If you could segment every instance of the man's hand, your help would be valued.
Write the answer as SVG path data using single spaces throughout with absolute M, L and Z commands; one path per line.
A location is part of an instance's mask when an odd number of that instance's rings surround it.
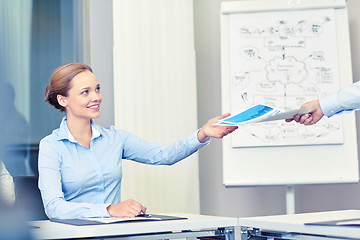
M 286 119 L 286 122 L 290 122 L 294 120 L 295 121 L 301 124 L 308 125 L 312 125 L 317 123 L 324 115 L 324 114 L 319 103 L 319 100 L 314 100 L 303 104 L 301 107 L 302 108 L 312 109 L 311 110 L 308 114 L 305 114 L 301 116 L 298 114 L 295 115 L 294 118 L 290 119 Z

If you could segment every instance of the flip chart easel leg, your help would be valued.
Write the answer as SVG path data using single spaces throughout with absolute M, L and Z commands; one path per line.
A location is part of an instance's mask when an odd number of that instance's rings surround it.
M 295 192 L 294 185 L 287 185 L 286 188 L 286 214 L 295 214 Z

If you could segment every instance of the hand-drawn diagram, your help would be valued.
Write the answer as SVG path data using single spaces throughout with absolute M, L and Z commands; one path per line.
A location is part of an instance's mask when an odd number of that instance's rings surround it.
M 325 9 L 321 10 L 310 10 L 283 12 L 254 13 L 242 14 L 232 14 L 229 21 L 231 90 L 231 109 L 233 113 L 254 104 L 265 104 L 279 109 L 288 110 L 299 108 L 305 102 L 336 92 L 339 88 L 335 19 L 334 9 Z M 234 147 L 281 145 L 328 144 L 338 144 L 343 143 L 342 117 L 333 117 L 328 119 L 324 118 L 314 126 L 304 126 L 297 123 L 287 123 L 280 121 L 243 126 L 232 135 Z

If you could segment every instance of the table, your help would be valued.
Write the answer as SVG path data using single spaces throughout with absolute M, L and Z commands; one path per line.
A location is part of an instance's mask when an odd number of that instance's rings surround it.
M 235 227 L 238 226 L 238 218 L 221 217 L 201 215 L 172 213 L 165 213 L 164 215 L 183 217 L 189 218 L 185 220 L 156 221 L 138 222 L 127 222 L 108 224 L 81 226 L 77 226 L 52 222 L 48 220 L 29 222 L 29 225 L 35 227 L 30 230 L 35 239 L 105 239 L 109 238 L 114 239 L 135 239 L 139 240 L 154 239 L 177 239 L 181 238 L 192 239 L 199 237 L 220 236 L 224 239 L 229 240 L 235 240 Z
M 305 225 L 304 223 L 330 221 L 336 221 L 340 220 L 360 218 L 360 210 L 345 210 L 343 211 L 336 211 L 312 213 L 296 214 L 271 216 L 259 217 L 239 218 L 241 240 L 252 239 L 257 239 L 256 237 L 263 239 L 328 239 L 334 240 L 335 239 L 360 239 L 360 227 L 338 226 Z

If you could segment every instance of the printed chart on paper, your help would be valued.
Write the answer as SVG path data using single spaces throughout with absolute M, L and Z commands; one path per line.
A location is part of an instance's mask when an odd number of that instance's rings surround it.
M 298 108 L 304 103 L 335 92 L 339 90 L 340 83 L 338 69 L 335 18 L 335 9 L 323 9 L 321 10 L 310 10 L 277 12 L 231 14 L 229 20 L 229 37 L 231 105 L 231 112 L 235 114 L 248 106 L 256 104 L 265 104 L 285 111 Z M 251 124 L 242 127 L 232 134 L 232 147 L 288 145 L 325 144 L 339 144 L 343 143 L 342 117 L 336 116 L 331 118 L 324 118 L 315 125 L 309 126 L 304 126 L 297 123 L 286 123 L 285 121 Z

